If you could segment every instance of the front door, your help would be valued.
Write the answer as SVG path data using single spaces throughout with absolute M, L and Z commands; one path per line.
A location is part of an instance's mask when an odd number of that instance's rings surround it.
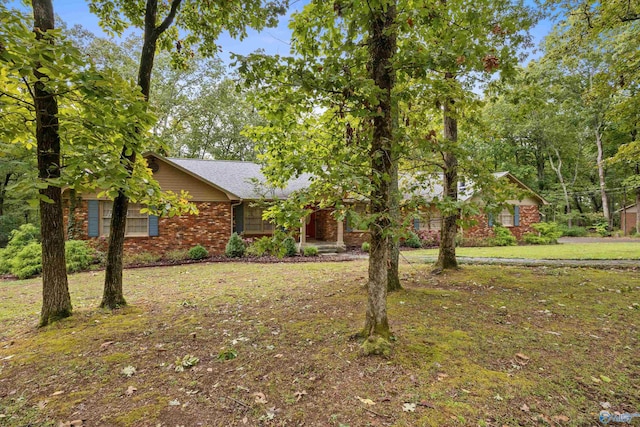
M 315 239 L 316 237 L 316 212 L 313 212 L 307 217 L 306 222 L 306 237 L 308 238 Z

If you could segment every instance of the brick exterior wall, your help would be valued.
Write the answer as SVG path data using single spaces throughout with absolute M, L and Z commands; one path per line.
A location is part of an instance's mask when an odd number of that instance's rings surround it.
M 540 217 L 538 205 L 520 205 L 520 226 L 508 227 L 508 228 L 517 240 L 522 240 L 523 235 L 528 232 L 532 232 L 536 231 L 530 226 L 532 224 L 540 222 Z M 493 228 L 488 226 L 488 219 L 487 215 L 478 215 L 473 217 L 477 224 L 463 230 L 463 235 L 465 238 L 478 239 L 482 239 L 494 236 Z
M 125 237 L 125 251 L 138 252 L 147 252 L 162 254 L 172 250 L 189 249 L 198 244 L 202 245 L 213 255 L 224 253 L 225 247 L 231 234 L 231 202 L 194 202 L 199 210 L 199 215 L 189 215 L 159 218 L 159 237 Z M 75 212 L 75 218 L 77 222 L 77 232 L 74 238 L 88 241 L 97 246 L 104 246 L 104 237 L 88 237 L 88 204 L 86 200 L 82 200 Z M 66 230 L 69 216 L 69 202 L 64 203 L 65 230 Z
M 332 217 L 333 210 L 329 209 L 323 209 L 316 212 L 316 239 L 333 243 L 337 241 L 337 221 Z M 369 240 L 369 236 L 368 232 L 358 231 L 347 232 L 346 219 L 343 224 L 343 234 L 344 242 L 347 247 L 360 247 L 362 243 Z

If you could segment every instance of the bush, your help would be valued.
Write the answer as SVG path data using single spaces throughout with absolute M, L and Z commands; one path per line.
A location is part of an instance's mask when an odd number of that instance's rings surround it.
M 146 252 L 132 252 L 126 251 L 123 256 L 123 263 L 125 266 L 136 265 L 144 265 L 151 264 L 157 262 L 161 259 L 160 255 L 156 253 Z
M 282 242 L 282 247 L 284 252 L 284 256 L 288 257 L 292 257 L 297 255 L 298 251 L 298 249 L 294 238 L 290 236 L 287 236 Z
M 370 250 L 370 243 L 368 242 L 363 242 L 361 248 L 362 251 L 368 253 Z
M 595 224 L 595 231 L 602 237 L 606 237 L 611 235 L 608 223 L 605 221 L 601 221 Z
M 172 250 L 165 253 L 164 258 L 167 260 L 175 262 L 185 260 L 189 258 L 188 251 L 183 249 L 175 249 L 177 250 Z
M 439 247 L 441 238 L 440 231 L 436 230 L 419 230 L 417 233 L 421 243 L 421 247 L 429 248 L 430 247 Z
M 410 232 L 409 237 L 405 240 L 405 244 L 407 247 L 414 248 L 420 248 L 422 247 L 422 243 L 418 235 L 413 232 Z
M 200 245 L 196 245 L 188 251 L 188 255 L 191 260 L 200 260 L 208 257 L 209 253 L 208 252 L 204 247 Z
M 0 251 L 0 274 L 5 274 L 10 273 L 17 275 L 15 271 L 14 262 L 18 254 L 26 247 L 33 243 L 38 243 L 38 230 L 33 224 L 24 224 L 17 229 L 13 230 L 9 234 L 9 241 L 6 248 Z M 41 255 L 37 255 L 37 260 L 33 260 L 36 264 L 41 265 Z
M 494 238 L 490 240 L 494 246 L 512 246 L 517 245 L 517 241 L 515 237 L 514 237 L 509 229 L 500 225 L 494 225 Z
M 42 251 L 41 244 L 37 242 L 33 242 L 22 248 L 19 252 L 15 254 L 11 263 L 11 273 L 15 275 L 20 279 L 26 279 L 42 272 Z
M 86 241 L 70 240 L 65 243 L 65 248 L 66 268 L 68 272 L 76 272 L 86 270 L 95 259 L 92 253 L 93 252 L 88 246 Z
M 319 252 L 317 247 L 315 246 L 306 246 L 304 249 L 303 253 L 305 257 L 319 256 L 318 255 Z
M 286 256 L 295 256 L 297 253 L 297 246 L 294 238 L 281 231 L 277 230 L 272 237 L 266 236 L 256 240 L 247 248 L 246 253 L 248 255 L 260 257 L 262 256 L 269 255 L 275 256 L 279 258 Z
M 246 248 L 245 244 L 241 237 L 238 234 L 234 232 L 230 238 L 226 246 L 225 251 L 226 256 L 232 258 L 239 258 L 244 256 Z
M 562 236 L 573 237 L 583 237 L 587 236 L 588 232 L 588 230 L 584 227 L 574 226 L 570 227 L 566 225 L 560 225 L 558 230 L 562 232 Z
M 532 228 L 537 231 L 537 235 L 534 233 L 527 233 L 523 238 L 526 243 L 535 244 L 556 244 L 558 238 L 562 237 L 562 232 L 559 227 L 557 223 L 553 222 L 549 222 L 547 223 L 543 222 L 541 223 L 532 224 Z

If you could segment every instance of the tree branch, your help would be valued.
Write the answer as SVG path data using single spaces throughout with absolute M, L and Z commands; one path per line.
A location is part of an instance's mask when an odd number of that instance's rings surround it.
M 165 18 L 161 24 L 154 30 L 154 36 L 156 37 L 160 36 L 163 32 L 167 30 L 172 23 L 177 13 L 177 11 L 180 5 L 182 0 L 174 0 L 171 2 L 171 6 L 169 14 Z

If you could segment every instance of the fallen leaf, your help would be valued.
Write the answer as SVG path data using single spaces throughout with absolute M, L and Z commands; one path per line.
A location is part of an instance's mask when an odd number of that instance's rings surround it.
M 601 407 L 604 409 L 609 409 L 611 408 L 611 404 L 608 402 L 600 402 Z
M 179 406 L 180 404 L 180 403 L 176 398 L 175 400 L 171 400 L 169 403 L 169 406 Z
M 442 381 L 444 379 L 448 377 L 448 375 L 444 373 L 438 373 L 437 376 L 437 381 Z
M 244 424 L 247 424 L 248 422 L 248 418 L 246 416 L 242 419 L 242 423 Z
M 266 404 L 267 402 L 266 396 L 263 394 L 265 393 L 257 392 L 252 394 L 255 396 L 255 402 L 258 403 L 262 404 Z
M 557 415 L 552 417 L 552 420 L 556 422 L 561 422 L 565 423 L 569 422 L 569 418 L 567 416 L 563 415 Z
M 404 403 L 402 408 L 403 412 L 415 412 L 416 406 L 416 404 L 414 403 Z
M 303 396 L 308 394 L 307 393 L 304 389 L 303 391 L 297 392 L 294 393 L 294 397 L 296 397 L 296 402 L 300 401 Z
M 283 356 L 283 354 L 277 354 L 272 357 L 276 358 L 282 358 Z
M 497 393 L 494 397 L 495 400 L 499 401 L 503 401 L 504 399 L 498 394 Z
M 530 359 L 529 357 L 522 353 L 517 353 L 516 356 L 517 358 L 525 361 L 529 361 Z
M 435 409 L 435 406 L 429 402 L 427 401 L 423 400 L 419 402 L 418 405 L 421 406 L 432 409 Z
M 364 399 L 358 396 L 356 396 L 357 399 L 363 403 L 371 406 L 375 405 L 375 401 L 374 403 L 371 399 Z
M 519 408 L 523 411 L 528 413 L 529 411 L 530 413 L 530 409 L 526 403 L 524 404 Z
M 64 394 L 64 391 L 56 391 L 50 396 L 56 396 Z
M 603 381 L 598 378 L 592 376 L 591 379 L 591 380 L 596 383 L 600 383 Z
M 608 377 L 603 375 L 600 375 L 600 379 L 605 382 L 608 383 L 612 382 L 610 381 L 612 380 Z
M 111 345 L 114 344 L 114 341 L 109 341 L 102 343 L 100 346 L 100 350 L 102 351 L 104 350 Z
M 133 386 L 129 386 L 126 391 L 125 394 L 128 396 L 132 396 L 134 392 L 138 391 L 137 390 L 137 388 Z

